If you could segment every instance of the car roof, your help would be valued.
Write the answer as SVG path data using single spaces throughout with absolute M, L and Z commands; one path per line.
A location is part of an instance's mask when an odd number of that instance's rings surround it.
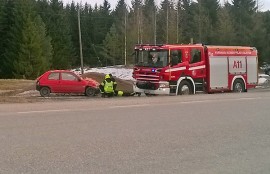
M 48 72 L 71 72 L 73 71 L 67 70 L 51 70 Z

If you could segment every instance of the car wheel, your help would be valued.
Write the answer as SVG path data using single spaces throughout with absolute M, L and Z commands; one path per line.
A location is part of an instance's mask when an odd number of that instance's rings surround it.
M 244 80 L 236 79 L 233 84 L 233 92 L 237 92 L 240 93 L 245 91 L 245 89 L 243 81 Z
M 89 97 L 92 96 L 94 96 L 96 92 L 97 91 L 93 88 L 89 87 L 87 87 L 85 91 L 85 95 Z
M 189 82 L 184 80 L 185 81 L 183 81 L 179 84 L 178 91 L 178 95 L 188 95 L 193 94 L 193 91 L 191 86 Z
M 43 97 L 48 97 L 50 94 L 50 89 L 47 87 L 42 87 L 40 90 L 40 95 Z

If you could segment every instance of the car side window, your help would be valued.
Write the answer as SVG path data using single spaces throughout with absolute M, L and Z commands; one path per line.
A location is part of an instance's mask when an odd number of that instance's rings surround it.
M 194 63 L 202 61 L 201 60 L 201 51 L 198 49 L 192 49 L 191 52 L 191 58 L 190 63 Z
M 76 81 L 78 81 L 78 78 L 74 75 L 70 73 L 67 73 L 63 72 L 62 75 L 62 80 Z
M 59 73 L 52 72 L 48 77 L 48 80 L 59 80 Z

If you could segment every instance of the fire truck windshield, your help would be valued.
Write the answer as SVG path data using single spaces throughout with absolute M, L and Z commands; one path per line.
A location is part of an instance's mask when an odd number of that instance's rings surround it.
M 151 67 L 164 67 L 168 65 L 168 51 L 166 50 L 154 50 L 156 51 L 150 50 L 138 50 L 136 51 L 135 64 L 136 66 Z

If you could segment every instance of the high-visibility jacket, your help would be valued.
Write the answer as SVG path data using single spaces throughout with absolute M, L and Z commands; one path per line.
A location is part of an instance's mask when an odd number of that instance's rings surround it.
M 104 92 L 107 93 L 113 93 L 114 91 L 113 85 L 114 85 L 113 81 L 109 82 L 105 81 L 104 86 Z

